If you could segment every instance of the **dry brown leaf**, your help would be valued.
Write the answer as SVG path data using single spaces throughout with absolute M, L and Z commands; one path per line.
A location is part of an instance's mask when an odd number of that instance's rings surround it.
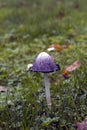
M 72 64 L 65 68 L 63 72 L 63 77 L 66 79 L 70 77 L 70 72 L 74 71 L 75 70 L 81 66 L 81 64 L 79 60 L 76 61 Z
M 73 71 L 74 70 L 75 70 L 81 66 L 81 64 L 79 60 L 75 61 L 74 63 L 67 67 L 66 67 L 65 71 L 66 70 L 69 72 Z
M 63 49 L 61 45 L 57 44 L 51 44 L 53 45 L 49 46 L 48 51 L 51 51 L 49 50 L 53 51 L 51 50 L 63 51 L 61 50 Z M 50 49 L 52 48 L 52 50 Z

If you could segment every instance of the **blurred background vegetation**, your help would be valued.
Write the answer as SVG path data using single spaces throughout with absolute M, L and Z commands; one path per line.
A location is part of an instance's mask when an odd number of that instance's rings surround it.
M 0 129 L 3 130 L 63 130 L 75 130 L 77 122 L 81 121 L 87 117 L 87 0 L 42 0 L 44 1 L 38 0 L 0 0 L 0 86 L 4 86 L 9 91 L 5 92 L 0 92 Z M 62 54 L 57 52 L 58 51 L 48 53 L 53 56 L 56 63 L 59 63 L 61 67 L 61 71 L 54 74 L 50 74 L 51 86 L 51 94 L 53 106 L 52 111 L 49 111 L 46 106 L 45 96 L 43 86 L 44 88 L 43 82 L 42 75 L 36 73 L 34 74 L 28 74 L 26 69 L 28 64 L 34 62 L 36 56 L 42 51 L 47 51 L 47 49 L 52 43 L 57 43 L 61 45 L 70 44 L 70 49 L 63 50 Z M 66 66 L 71 64 L 78 59 L 81 61 L 81 68 L 72 73 L 72 75 L 69 79 L 65 80 L 61 75 L 63 70 Z

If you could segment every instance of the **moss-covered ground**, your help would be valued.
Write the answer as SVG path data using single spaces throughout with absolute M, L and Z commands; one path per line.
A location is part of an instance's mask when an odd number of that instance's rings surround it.
M 87 118 L 87 0 L 42 0 L 44 1 L 38 0 L 0 0 L 0 86 L 4 86 L 8 90 L 5 92 L 0 92 L 0 130 L 76 130 L 76 126 L 77 122 L 80 122 Z M 61 70 L 57 72 L 49 74 L 49 77 L 51 85 L 50 89 L 51 91 L 52 109 L 51 111 L 47 108 L 45 96 L 44 83 L 43 75 L 40 73 L 31 73 L 27 72 L 27 66 L 29 63 L 33 63 L 37 55 L 43 51 L 49 53 L 54 59 L 55 63 L 60 64 Z M 81 61 L 81 66 L 76 70 L 71 72 L 70 77 L 66 80 L 62 75 L 63 70 L 72 63 L 77 60 Z M 47 49 L 50 45 L 55 43 L 62 45 L 69 45 L 69 47 L 59 52 L 58 51 L 48 52 Z

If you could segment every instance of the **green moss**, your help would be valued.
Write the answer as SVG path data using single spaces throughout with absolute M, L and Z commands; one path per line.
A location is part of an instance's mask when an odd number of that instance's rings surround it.
M 76 130 L 76 123 L 83 120 L 83 119 L 87 118 L 87 72 L 87 26 L 87 7 L 86 9 L 87 1 L 85 0 L 81 1 L 81 0 L 78 1 L 78 8 L 74 5 L 76 4 L 74 0 L 64 0 L 59 6 L 58 1 L 54 0 L 46 0 L 42 1 L 38 0 L 12 0 L 0 0 L 0 85 L 7 87 L 8 91 L 4 93 L 0 92 L 0 128 L 4 127 L 8 130 L 18 129 L 19 130 L 39 130 L 37 129 L 43 130 L 47 129 L 48 130 Z M 44 88 L 43 75 L 35 73 L 27 73 L 27 65 L 34 62 L 36 56 L 42 51 L 46 51 L 49 46 L 55 43 L 59 44 L 62 46 L 66 44 L 70 44 L 70 47 L 59 52 L 56 51 L 52 52 L 47 52 L 54 57 L 55 62 L 60 64 L 61 69 L 60 72 L 49 74 L 51 85 L 51 89 L 52 109 L 53 110 L 49 111 L 46 105 L 45 95 Z M 72 72 L 70 78 L 65 80 L 62 75 L 63 69 L 77 60 L 80 60 L 82 66 L 76 70 Z

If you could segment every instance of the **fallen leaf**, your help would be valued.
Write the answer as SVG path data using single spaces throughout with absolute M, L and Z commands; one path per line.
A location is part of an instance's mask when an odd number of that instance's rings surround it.
M 63 49 L 61 45 L 57 44 L 51 44 L 53 45 L 49 46 L 50 47 L 46 50 L 50 51 L 57 50 L 58 51 L 62 51 L 62 49 Z
M 65 68 L 63 72 L 63 77 L 66 79 L 70 77 L 70 72 L 74 71 L 75 70 L 81 66 L 81 64 L 79 60 L 76 61 L 72 64 Z
M 64 49 L 66 49 L 70 47 L 70 45 L 68 44 L 62 45 L 62 46 L 58 44 L 52 44 L 52 46 L 51 44 L 47 50 L 50 51 L 54 51 L 55 50 L 60 52 L 61 51 Z
M 75 61 L 74 63 L 67 67 L 66 67 L 65 71 L 66 70 L 69 72 L 73 72 L 71 71 L 75 70 L 81 66 L 81 64 L 79 60 Z
M 63 72 L 63 76 L 66 80 L 67 79 L 70 77 L 70 72 L 66 70 L 64 70 Z

